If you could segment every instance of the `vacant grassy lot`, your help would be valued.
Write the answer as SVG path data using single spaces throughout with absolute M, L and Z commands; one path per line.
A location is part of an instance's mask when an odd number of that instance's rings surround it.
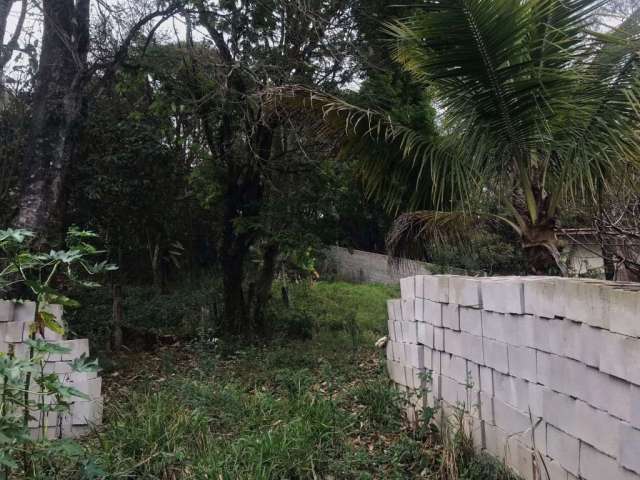
M 47 471 L 43 462 L 43 478 L 234 479 L 361 479 L 452 478 L 445 474 L 454 462 L 460 479 L 505 479 L 510 477 L 486 459 L 473 457 L 462 444 L 445 452 L 433 427 L 409 428 L 403 421 L 403 399 L 389 383 L 384 366 L 384 352 L 373 347 L 373 342 L 386 331 L 386 299 L 398 294 L 394 289 L 382 286 L 359 286 L 340 283 L 321 283 L 310 286 L 295 286 L 291 291 L 291 306 L 286 308 L 277 301 L 272 314 L 278 316 L 278 331 L 285 332 L 269 344 L 244 347 L 221 343 L 203 333 L 195 340 L 163 347 L 151 353 L 127 354 L 115 358 L 112 367 L 104 373 L 106 397 L 105 424 L 101 431 L 83 442 L 82 451 L 62 462 L 54 462 Z

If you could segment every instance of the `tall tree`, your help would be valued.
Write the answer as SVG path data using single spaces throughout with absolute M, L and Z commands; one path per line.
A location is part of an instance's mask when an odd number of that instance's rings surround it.
M 204 63 L 204 57 L 197 57 L 198 48 L 192 50 L 193 90 L 211 154 L 215 158 L 222 187 L 223 231 L 220 251 L 224 288 L 224 313 L 226 329 L 232 333 L 246 333 L 263 324 L 262 307 L 269 294 L 273 277 L 273 264 L 279 252 L 278 242 L 265 233 L 262 222 L 263 206 L 270 176 L 277 164 L 276 159 L 301 148 L 286 111 L 264 107 L 262 92 L 269 87 L 295 83 L 332 89 L 347 82 L 351 77 L 348 67 L 351 60 L 348 47 L 352 38 L 351 20 L 347 0 L 313 0 L 309 2 L 292 2 L 280 0 L 240 2 L 196 2 L 199 23 L 205 28 L 213 45 L 214 54 Z M 266 269 L 255 276 L 255 281 L 248 281 L 250 253 L 260 245 L 264 246 L 260 263 Z
M 19 209 L 15 222 L 17 226 L 43 232 L 61 205 L 61 200 L 66 170 L 76 147 L 81 119 L 89 43 L 90 25 L 90 0 L 44 0 L 42 4 L 44 19 L 42 50 L 33 101 L 32 120 L 24 161 L 23 188 L 19 203 Z

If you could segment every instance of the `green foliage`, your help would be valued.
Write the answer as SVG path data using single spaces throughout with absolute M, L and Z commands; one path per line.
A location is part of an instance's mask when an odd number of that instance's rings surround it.
M 362 343 L 356 354 L 357 360 L 346 354 L 352 341 L 348 328 L 335 329 L 343 320 L 342 311 L 358 311 L 357 322 L 363 338 L 374 339 L 384 327 L 386 298 L 397 295 L 397 289 L 373 285 L 330 284 L 322 282 L 312 287 L 300 284 L 293 287 L 291 309 L 314 319 L 316 331 L 313 340 L 280 339 L 266 346 L 235 346 L 222 356 L 223 345 L 211 351 L 196 351 L 184 365 L 177 359 L 185 353 L 183 348 L 162 351 L 162 381 L 148 377 L 149 371 L 144 364 L 134 368 L 146 371 L 135 385 L 124 379 L 121 394 L 113 396 L 106 406 L 106 422 L 101 432 L 86 441 L 81 455 L 50 460 L 48 479 L 113 478 L 131 477 L 152 480 L 218 478 L 229 479 L 338 478 L 342 479 L 405 478 L 438 478 L 442 447 L 435 429 L 415 430 L 402 422 L 406 398 L 389 381 L 382 355 L 372 347 L 372 342 Z M 489 478 L 508 479 L 493 462 L 460 456 L 459 470 L 470 480 Z
M 219 336 L 219 316 L 222 308 L 221 287 L 219 279 L 211 278 L 207 276 L 196 276 L 192 282 L 188 281 L 183 282 L 165 294 L 159 295 L 156 289 L 149 285 L 128 285 L 123 288 L 123 298 L 124 326 L 143 332 L 147 332 L 157 335 L 176 335 L 182 337 L 191 337 L 198 334 L 198 329 L 212 331 L 214 335 Z M 107 286 L 88 290 L 73 290 L 74 295 L 82 305 L 82 308 L 69 312 L 66 317 L 69 328 L 77 336 L 90 338 L 93 350 L 102 350 L 108 343 L 111 333 L 112 303 L 112 291 Z M 201 325 L 203 307 L 207 308 L 210 314 L 208 325 Z
M 87 398 L 84 394 L 72 387 L 64 385 L 57 374 L 46 371 L 46 364 L 50 355 L 60 355 L 71 350 L 36 337 L 47 329 L 63 334 L 64 328 L 50 311 L 50 306 L 77 307 L 78 303 L 60 292 L 56 282 L 62 279 L 84 287 L 98 286 L 93 282 L 84 281 L 84 276 L 94 276 L 117 268 L 106 262 L 91 262 L 92 258 L 102 253 L 88 242 L 96 236 L 92 232 L 71 228 L 66 235 L 67 250 L 52 250 L 48 253 L 40 253 L 32 249 L 29 243 L 35 236 L 31 231 L 9 229 L 0 231 L 0 292 L 25 286 L 35 301 L 34 319 L 29 326 L 29 338 L 24 344 L 10 345 L 8 352 L 0 352 L 0 460 L 0 464 L 6 477 L 20 466 L 24 475 L 37 479 L 46 469 L 46 458 L 55 454 L 63 456 L 77 456 L 77 450 L 71 443 L 49 444 L 48 439 L 48 415 L 68 412 L 73 398 Z M 97 364 L 81 357 L 73 361 L 71 366 L 74 372 L 96 371 Z M 37 421 L 40 426 L 33 439 L 29 426 L 31 421 Z
M 480 231 L 475 233 L 464 244 L 434 245 L 429 247 L 428 261 L 437 266 L 443 267 L 443 274 L 451 267 L 462 269 L 469 272 L 484 272 L 489 275 L 500 274 L 521 274 L 526 273 L 527 269 L 526 261 L 521 248 L 515 240 L 509 241 L 507 236 L 491 232 Z

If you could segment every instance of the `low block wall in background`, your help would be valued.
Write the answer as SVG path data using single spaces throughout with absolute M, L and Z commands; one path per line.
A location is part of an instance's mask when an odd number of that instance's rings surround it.
M 433 267 L 427 263 L 416 261 L 405 260 L 397 271 L 389 266 L 389 257 L 386 255 L 358 250 L 351 250 L 333 245 L 325 250 L 325 260 L 321 267 L 322 273 L 331 275 L 340 280 L 357 283 L 367 283 L 396 284 L 402 278 L 410 275 L 427 274 L 433 273 Z
M 392 380 L 402 388 L 421 395 L 412 395 L 415 410 L 438 404 L 445 415 L 464 410 L 464 427 L 472 436 L 477 447 L 503 460 L 526 479 L 547 479 L 547 469 L 550 479 L 623 480 L 640 480 L 640 284 L 631 284 L 546 277 L 500 277 L 482 278 L 442 275 L 420 275 L 401 279 L 401 299 L 388 301 L 389 341 L 387 345 L 388 370 Z
M 100 424 L 102 419 L 101 379 L 96 373 L 72 372 L 71 362 L 83 355 L 89 355 L 89 344 L 87 339 L 64 340 L 60 335 L 46 328 L 43 339 L 70 349 L 70 353 L 49 355 L 45 367 L 45 373 L 56 373 L 65 384 L 73 387 L 90 397 L 90 401 L 78 397 L 72 404 L 69 413 L 50 412 L 45 420 L 47 424 L 47 435 L 51 438 L 74 438 L 86 434 L 92 425 Z M 29 347 L 25 342 L 29 337 L 29 327 L 33 323 L 36 306 L 33 302 L 17 303 L 9 301 L 0 301 L 0 352 L 7 354 L 11 347 L 16 358 L 29 359 Z M 48 309 L 61 324 L 62 318 L 62 306 L 54 305 Z M 35 437 L 40 434 L 40 421 L 32 420 L 30 425 L 32 433 Z

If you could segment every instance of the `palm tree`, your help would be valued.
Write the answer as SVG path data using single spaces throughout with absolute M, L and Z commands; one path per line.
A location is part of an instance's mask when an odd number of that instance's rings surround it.
M 383 200 L 389 209 L 409 211 L 399 216 L 388 238 L 388 248 L 393 255 L 420 254 L 429 242 L 457 239 L 489 218 L 507 223 L 517 233 L 527 254 L 532 272 L 541 272 L 556 264 L 562 269 L 556 227 L 557 219 L 574 200 L 595 200 L 599 191 L 609 186 L 615 173 L 640 166 L 637 99 L 640 87 L 640 14 L 637 10 L 620 26 L 605 33 L 595 23 L 602 0 L 423 0 L 412 17 L 386 26 L 395 43 L 395 59 L 430 93 L 441 115 L 438 138 L 392 120 L 387 114 L 358 108 L 332 96 L 315 93 L 307 97 L 307 104 L 321 108 L 329 126 L 346 127 L 345 152 L 362 161 L 362 176 L 370 194 Z

